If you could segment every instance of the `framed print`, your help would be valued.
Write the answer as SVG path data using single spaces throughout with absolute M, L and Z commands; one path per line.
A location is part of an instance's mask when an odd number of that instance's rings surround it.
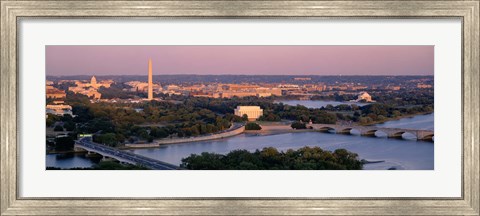
M 233 1 L 7 1 L 1 0 L 1 163 L 1 214 L 68 215 L 149 215 L 164 214 L 197 215 L 237 214 L 252 215 L 329 215 L 334 214 L 377 215 L 479 215 L 478 149 L 479 137 L 479 1 L 473 1 Z

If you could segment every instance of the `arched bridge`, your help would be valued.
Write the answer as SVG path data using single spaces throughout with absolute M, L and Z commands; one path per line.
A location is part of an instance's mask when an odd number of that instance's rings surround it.
M 115 159 L 122 163 L 127 163 L 136 165 L 140 165 L 146 167 L 150 169 L 161 170 L 176 170 L 181 168 L 177 166 L 160 161 L 139 155 L 129 152 L 124 151 L 103 145 L 92 142 L 87 138 L 83 138 L 75 142 L 75 148 L 80 148 L 85 150 L 89 152 L 93 152 L 102 155 L 102 156 Z
M 386 133 L 388 138 L 402 138 L 403 133 L 409 133 L 416 136 L 417 140 L 433 141 L 434 131 L 430 130 L 409 129 L 395 128 L 388 128 L 372 126 L 348 125 L 321 124 L 311 124 L 314 130 L 322 131 L 326 131 L 335 130 L 336 133 L 345 134 L 350 134 L 352 129 L 358 130 L 362 136 L 375 136 L 376 131 L 380 131 Z

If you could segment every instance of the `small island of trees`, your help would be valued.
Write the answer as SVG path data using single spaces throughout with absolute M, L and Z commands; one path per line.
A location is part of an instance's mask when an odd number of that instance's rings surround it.
M 252 122 L 250 122 L 245 125 L 245 130 L 261 130 L 262 128 L 259 124 Z
M 307 128 L 305 123 L 297 121 L 295 123 L 294 121 L 291 125 L 292 128 L 295 129 L 305 129 Z
M 193 170 L 359 170 L 363 168 L 363 162 L 359 160 L 357 154 L 343 149 L 338 149 L 332 152 L 324 150 L 319 147 L 304 147 L 297 150 L 290 149 L 284 152 L 272 147 L 268 147 L 261 150 L 257 150 L 252 153 L 246 150 L 235 150 L 225 155 L 213 153 L 204 152 L 199 155 L 193 154 L 183 159 L 180 167 Z

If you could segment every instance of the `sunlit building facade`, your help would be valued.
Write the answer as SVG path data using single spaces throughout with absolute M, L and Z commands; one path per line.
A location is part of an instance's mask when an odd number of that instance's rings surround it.
M 46 113 L 48 114 L 59 115 L 57 116 L 69 115 L 73 116 L 72 109 L 73 108 L 69 105 L 59 104 L 53 104 L 55 105 L 49 104 L 51 105 L 46 105 Z
M 370 95 L 366 92 L 361 92 L 358 96 L 357 101 L 362 101 L 371 102 L 375 102 L 372 99 L 371 95 Z
M 234 110 L 234 114 L 238 116 L 243 117 L 243 115 L 247 115 L 249 121 L 253 121 L 257 119 L 261 116 L 263 115 L 263 108 L 262 110 L 260 106 L 236 106 L 238 107 Z
M 66 96 L 66 95 L 65 91 L 58 89 L 52 86 L 46 86 L 46 97 L 49 98 L 57 99 L 60 98 L 65 98 Z
M 97 90 L 101 87 L 110 88 L 110 87 L 113 82 L 114 81 L 109 80 L 98 82 L 95 77 L 96 76 L 92 76 L 90 82 L 86 83 L 79 81 L 75 82 L 77 86 L 73 87 L 69 87 L 69 89 L 68 90 L 78 94 L 82 94 L 95 99 L 100 99 L 101 97 L 101 93 Z

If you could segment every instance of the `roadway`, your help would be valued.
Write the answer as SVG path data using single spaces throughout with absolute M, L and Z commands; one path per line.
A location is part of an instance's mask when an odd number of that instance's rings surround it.
M 92 151 L 101 155 L 114 158 L 120 161 L 129 162 L 134 164 L 143 166 L 150 169 L 159 170 L 176 170 L 180 169 L 180 167 L 164 162 L 153 159 L 139 155 L 103 145 L 91 142 L 89 138 L 82 138 L 76 142 L 76 145 L 81 148 L 84 148 L 89 151 Z

